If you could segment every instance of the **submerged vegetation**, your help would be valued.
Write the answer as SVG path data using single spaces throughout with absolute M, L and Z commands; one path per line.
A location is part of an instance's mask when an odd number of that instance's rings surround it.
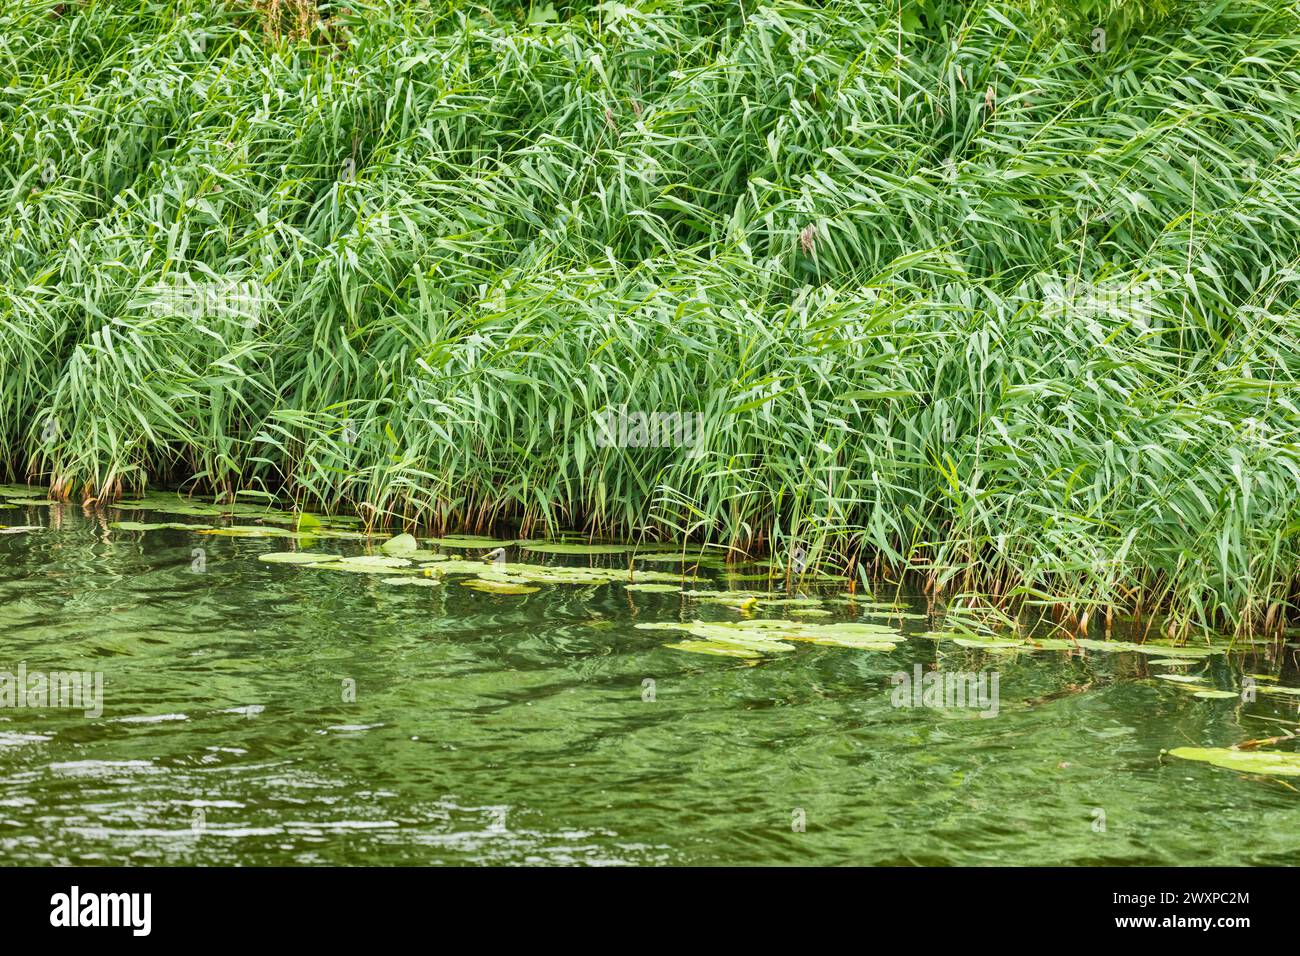
M 1194 625 L 1275 631 L 1292 619 L 1300 574 L 1300 322 L 1295 311 L 1300 249 L 1300 11 L 1291 3 L 851 2 L 436 3 L 146 2 L 0 3 L 0 148 L 0 455 L 11 481 L 41 480 L 56 498 L 105 501 L 167 484 L 246 502 L 248 491 L 381 526 L 526 538 L 570 528 L 626 540 L 690 539 L 860 579 L 914 570 L 932 592 L 974 594 L 1007 614 L 1046 605 L 1077 625 L 1133 611 L 1178 636 Z M 611 415 L 692 422 L 690 442 L 611 440 L 600 424 Z M 499 589 L 535 587 L 508 572 Z M 785 621 L 786 638 L 817 632 Z

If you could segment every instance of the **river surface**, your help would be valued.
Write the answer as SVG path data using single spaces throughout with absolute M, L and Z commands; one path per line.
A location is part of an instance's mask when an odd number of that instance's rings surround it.
M 437 587 L 395 587 L 376 576 L 261 563 L 256 555 L 293 546 L 281 540 L 204 537 L 180 529 L 128 532 L 108 528 L 110 519 L 152 520 L 146 511 L 91 515 L 66 504 L 0 508 L 0 525 L 41 525 L 44 530 L 0 536 L 0 670 L 101 672 L 103 714 L 52 706 L 0 708 L 0 864 L 695 864 L 1291 864 L 1300 859 L 1300 778 L 1265 778 L 1166 757 L 1160 751 L 1186 745 L 1219 747 L 1283 732 L 1300 698 L 1201 699 L 1154 675 L 1163 671 L 1142 654 L 1068 651 L 998 654 L 922 637 L 937 621 L 896 621 L 906 638 L 890 652 L 801 643 L 794 651 L 748 660 L 688 653 L 664 646 L 689 635 L 634 628 L 639 622 L 739 619 L 743 612 L 675 594 L 631 592 L 620 584 L 544 586 L 529 594 L 483 594 L 448 579 Z M 896 707 L 891 676 L 915 667 L 999 674 L 998 709 Z M 1291 648 L 1218 656 L 1184 669 L 1227 691 L 1255 672 L 1298 684 Z M 611 566 L 626 557 L 532 557 L 538 563 Z M 821 622 L 860 620 L 854 605 L 833 605 Z M 363 554 L 364 542 L 329 541 L 316 550 Z M 693 586 L 743 587 L 708 571 Z

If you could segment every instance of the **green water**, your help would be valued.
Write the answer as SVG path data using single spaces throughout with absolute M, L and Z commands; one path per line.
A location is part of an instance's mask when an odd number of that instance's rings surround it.
M 0 709 L 0 864 L 1283 864 L 1295 862 L 1300 841 L 1300 794 L 1280 781 L 1164 758 L 1161 748 L 1225 745 L 1282 732 L 1263 717 L 1296 719 L 1295 699 L 1201 700 L 1161 679 L 1143 655 L 1053 652 L 995 655 L 922 638 L 931 622 L 904 621 L 909 638 L 890 653 L 811 645 L 753 663 L 668 649 L 671 633 L 634 629 L 634 622 L 692 618 L 736 620 L 737 611 L 621 587 L 547 587 L 522 597 L 479 593 L 449 581 L 437 587 L 393 587 L 375 577 L 263 564 L 255 556 L 284 542 L 203 537 L 179 530 L 123 533 L 71 506 L 38 506 L 0 512 L 0 523 L 46 525 L 45 532 L 0 536 L 0 670 L 95 670 L 104 673 L 104 715 L 95 719 L 69 709 Z M 893 707 L 890 674 L 936 663 L 945 670 L 998 671 L 999 713 Z M 1273 656 L 1217 657 L 1190 669 L 1224 690 L 1238 688 L 1242 668 L 1299 684 L 1289 649 Z M 313 549 L 359 554 L 362 544 L 331 542 Z M 193 571 L 193 547 L 206 549 L 206 569 Z M 830 620 L 851 620 L 857 611 L 844 604 Z

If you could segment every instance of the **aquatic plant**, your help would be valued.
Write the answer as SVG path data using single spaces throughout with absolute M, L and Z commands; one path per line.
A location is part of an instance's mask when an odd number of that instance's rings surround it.
M 0 6 L 0 447 L 5 479 L 41 479 L 58 498 L 107 500 L 167 483 L 225 495 L 247 489 L 412 530 L 530 535 L 574 527 L 612 538 L 690 537 L 736 551 L 776 551 L 783 580 L 827 568 L 856 578 L 914 571 L 932 592 L 970 592 L 1009 614 L 1047 607 L 1077 628 L 1114 612 L 1137 612 L 1176 636 L 1195 624 L 1271 631 L 1294 619 L 1300 552 L 1297 276 L 1300 15 L 1293 4 L 970 0 L 613 4 L 242 3 L 25 0 Z M 691 422 L 669 442 L 601 431 L 614 411 L 621 421 Z

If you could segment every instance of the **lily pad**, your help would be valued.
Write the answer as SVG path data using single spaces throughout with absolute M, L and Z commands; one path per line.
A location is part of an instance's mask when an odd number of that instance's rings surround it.
M 208 528 L 196 529 L 198 534 L 244 538 L 273 537 L 295 537 L 296 533 L 282 528 L 256 525 L 234 525 L 223 528 Z
M 514 545 L 516 542 L 512 540 L 497 540 L 490 537 L 463 535 L 428 539 L 429 543 L 446 548 L 468 549 L 483 548 L 487 549 Z
M 1174 682 L 1185 683 L 1202 683 L 1203 679 L 1197 676 L 1180 674 L 1159 674 L 1154 676 L 1158 679 Z
M 1079 647 L 1105 652 L 1134 652 L 1153 656 L 1166 657 L 1175 654 L 1183 658 L 1201 658 L 1225 652 L 1226 648 L 1220 647 L 1182 646 L 1164 645 L 1153 643 L 1138 643 L 1112 640 L 1108 641 L 1085 638 L 1078 638 L 1076 642 Z
M 361 573 L 414 573 L 415 570 L 406 559 L 394 556 L 374 555 L 363 555 L 340 558 L 306 565 L 310 569 L 336 570 Z
M 0 534 L 18 534 L 44 530 L 41 526 L 25 526 L 20 526 L 0 527 Z
M 894 641 L 902 640 L 901 635 L 891 629 L 871 624 L 846 623 L 842 624 L 820 624 L 798 621 L 758 619 L 734 622 L 707 622 L 697 621 L 681 623 L 671 622 L 647 623 L 635 625 L 641 629 L 671 629 L 682 630 L 706 641 L 740 645 L 755 650 L 785 650 L 789 647 L 783 643 L 791 640 L 871 650 L 892 650 L 895 646 Z
M 14 484 L 0 484 L 0 496 L 9 497 L 37 497 L 47 490 L 43 487 Z
M 441 580 L 436 576 L 412 576 L 408 577 L 400 576 L 392 576 L 382 579 L 384 583 L 390 585 L 431 586 L 437 586 L 441 584 Z
M 988 639 L 965 636 L 951 638 L 953 642 L 959 646 L 969 648 L 996 649 L 1001 650 L 1026 647 L 1025 642 L 1021 640 L 999 639 Z
M 311 565 L 338 560 L 338 555 L 300 551 L 292 551 L 290 552 L 269 552 L 258 555 L 258 560 L 266 563 Z
M 746 658 L 758 658 L 762 656 L 761 651 L 742 645 L 708 641 L 685 641 L 664 645 L 669 648 L 695 653 L 719 656 Z
M 502 581 L 479 578 L 462 582 L 462 586 L 476 590 L 490 593 L 512 595 L 519 595 L 538 592 L 540 588 L 528 585 Z
M 1212 699 L 1234 699 L 1238 696 L 1235 692 L 1213 689 L 1208 690 L 1202 690 L 1194 691 L 1192 696 L 1199 698 Z
M 419 544 L 413 535 L 404 533 L 391 537 L 380 545 L 379 550 L 386 554 L 393 555 L 402 555 L 411 553 L 419 550 Z
M 1202 662 L 1193 659 L 1185 658 L 1174 658 L 1151 658 L 1148 663 L 1155 666 L 1182 666 L 1196 664 Z
M 679 592 L 679 587 L 674 584 L 646 582 L 633 582 L 625 585 L 626 590 L 655 593 L 662 593 Z
M 1258 686 L 1257 689 L 1261 692 L 1271 694 L 1278 694 L 1300 696 L 1300 688 L 1296 688 L 1272 685 L 1267 686 Z
M 602 544 L 598 545 L 588 544 L 577 544 L 561 542 L 537 542 L 524 545 L 524 549 L 531 552 L 564 555 L 587 555 L 628 553 L 634 549 L 630 546 L 624 545 Z
M 1247 773 L 1292 776 L 1300 776 L 1300 753 L 1288 753 L 1272 751 L 1248 751 L 1219 748 L 1178 747 L 1169 751 L 1169 755 L 1183 759 L 1205 762 L 1215 766 Z

